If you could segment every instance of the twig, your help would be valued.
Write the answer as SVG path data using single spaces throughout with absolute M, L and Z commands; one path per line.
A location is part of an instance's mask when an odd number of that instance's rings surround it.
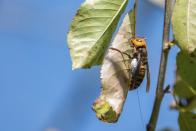
M 156 95 L 152 112 L 151 117 L 148 124 L 147 125 L 146 129 L 148 130 L 146 131 L 153 131 L 155 130 L 158 118 L 160 107 L 165 93 L 164 92 L 164 84 L 166 68 L 167 64 L 168 54 L 170 49 L 169 42 L 170 25 L 172 12 L 173 10 L 174 1 L 172 0 L 165 0 L 165 7 L 164 24 L 163 37 L 162 46 L 161 59 L 160 63 L 159 74 L 157 86 L 156 91 Z

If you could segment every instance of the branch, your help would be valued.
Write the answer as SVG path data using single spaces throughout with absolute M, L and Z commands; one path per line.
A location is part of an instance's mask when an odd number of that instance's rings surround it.
M 162 47 L 161 58 L 159 72 L 158 81 L 156 91 L 156 95 L 152 112 L 151 117 L 148 124 L 147 125 L 146 129 L 148 130 L 146 131 L 153 131 L 155 130 L 158 118 L 160 107 L 165 93 L 164 92 L 164 85 L 165 75 L 167 63 L 168 55 L 170 48 L 169 41 L 170 27 L 171 17 L 173 9 L 174 1 L 172 0 L 165 0 L 165 6 L 164 23 L 163 36 Z

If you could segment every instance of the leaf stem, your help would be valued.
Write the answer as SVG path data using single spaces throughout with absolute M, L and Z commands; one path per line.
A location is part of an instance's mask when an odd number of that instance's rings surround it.
M 156 94 L 154 103 L 153 108 L 149 122 L 146 127 L 147 131 L 154 131 L 156 127 L 157 122 L 159 114 L 160 107 L 165 93 L 164 92 L 164 88 L 165 74 L 167 65 L 168 55 L 170 48 L 169 41 L 170 27 L 171 17 L 173 9 L 174 1 L 172 0 L 165 0 L 165 5 L 164 22 L 163 34 L 162 47 L 161 58 L 159 72 L 158 81 L 156 90 Z

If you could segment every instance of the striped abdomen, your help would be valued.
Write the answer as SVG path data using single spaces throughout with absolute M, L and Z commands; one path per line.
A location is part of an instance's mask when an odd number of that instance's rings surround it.
M 138 66 L 141 66 L 137 69 L 140 69 L 134 74 L 133 75 L 131 79 L 130 90 L 138 88 L 142 82 L 144 78 L 147 67 L 147 53 L 145 48 L 140 48 L 138 51 L 139 54 L 140 52 L 141 60 L 141 64 Z
M 140 66 L 139 70 L 137 74 L 134 75 L 136 76 L 133 76 L 131 81 L 130 90 L 138 88 L 142 82 L 144 78 L 146 70 L 146 64 L 143 64 L 143 62 Z

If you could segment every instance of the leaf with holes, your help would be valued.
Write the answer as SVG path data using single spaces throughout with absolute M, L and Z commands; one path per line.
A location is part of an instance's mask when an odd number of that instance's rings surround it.
M 96 113 L 97 117 L 101 120 L 107 122 L 112 123 L 117 121 L 119 116 L 122 111 L 125 100 L 129 89 L 130 83 L 129 72 L 129 68 L 127 67 L 130 61 L 130 59 L 128 56 L 124 56 L 124 60 L 121 54 L 117 51 L 109 49 L 103 61 L 103 64 L 101 68 L 101 77 L 102 89 L 100 97 L 97 99 L 93 105 L 93 108 Z M 129 54 L 131 54 L 132 50 L 129 43 L 129 39 L 135 35 L 135 14 L 133 10 L 132 12 L 127 15 L 126 16 L 111 46 L 114 48 L 118 49 L 123 52 L 125 52 Z
M 173 26 L 174 37 L 177 42 L 182 50 L 185 50 L 189 52 L 190 53 L 194 51 L 196 47 L 196 1 L 194 0 L 176 0 L 175 6 L 174 9 L 173 16 L 172 20 Z
M 80 68 L 89 68 L 94 65 L 98 65 L 102 63 L 103 58 L 105 51 L 108 46 L 113 34 L 115 30 L 121 15 L 123 12 L 127 4 L 128 0 L 86 0 L 82 5 L 78 11 L 72 22 L 70 30 L 68 34 L 68 45 L 70 49 L 70 52 L 72 60 L 72 67 L 73 69 Z

